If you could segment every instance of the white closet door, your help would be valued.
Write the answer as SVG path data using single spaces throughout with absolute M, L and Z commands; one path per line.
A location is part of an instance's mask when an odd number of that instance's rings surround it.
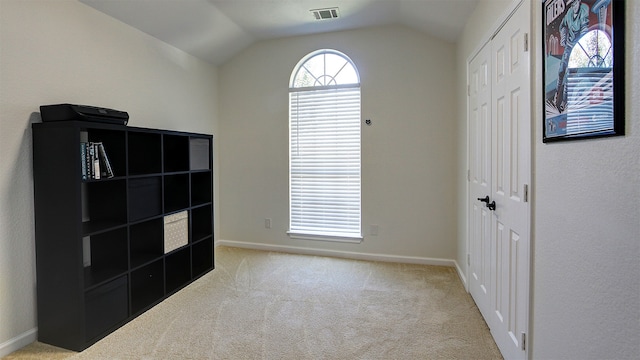
M 531 175 L 530 61 L 528 48 L 529 12 L 527 6 L 520 6 L 492 39 L 469 64 L 469 103 L 468 107 L 469 127 L 469 290 L 491 330 L 493 336 L 505 359 L 526 359 L 526 333 L 528 328 L 529 296 L 530 206 L 527 193 Z
M 491 94 L 490 83 L 491 77 L 490 54 L 490 46 L 485 46 L 481 52 L 471 61 L 469 71 L 470 100 L 469 105 L 469 119 L 470 135 L 469 140 L 470 180 L 469 223 L 470 229 L 469 290 L 484 316 L 490 309 L 490 284 L 491 276 L 490 272 L 491 250 L 491 212 L 480 199 L 485 198 L 491 195 L 491 179 L 492 175 L 491 160 Z
M 494 71 L 491 84 L 492 92 L 492 159 L 493 167 L 492 198 L 496 203 L 492 224 L 492 263 L 495 268 L 493 276 L 492 303 L 491 315 L 493 319 L 489 320 L 494 338 L 506 359 L 526 359 L 526 353 L 523 349 L 528 325 L 530 225 L 530 205 L 528 201 L 527 187 L 530 182 L 531 144 L 530 73 L 528 45 L 529 15 L 527 7 L 523 4 L 512 16 L 491 42 L 493 67 Z

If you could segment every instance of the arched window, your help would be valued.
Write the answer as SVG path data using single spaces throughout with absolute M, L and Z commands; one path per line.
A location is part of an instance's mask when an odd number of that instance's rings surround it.
M 589 31 L 583 36 L 580 39 L 577 44 L 572 50 L 569 60 L 569 68 L 587 68 L 585 67 L 610 68 L 613 66 L 612 45 L 611 41 L 605 32 L 597 29 Z
M 604 131 L 613 129 L 613 70 L 612 42 L 607 33 L 595 27 L 584 34 L 572 49 L 568 63 L 567 90 L 567 107 L 573 111 L 568 112 L 566 128 L 567 134 Z
M 334 50 L 325 49 L 314 52 L 304 57 L 293 70 L 290 81 L 290 159 L 289 163 L 290 217 L 289 236 L 294 237 L 357 242 L 361 242 L 361 194 L 360 79 L 354 63 L 344 54 Z

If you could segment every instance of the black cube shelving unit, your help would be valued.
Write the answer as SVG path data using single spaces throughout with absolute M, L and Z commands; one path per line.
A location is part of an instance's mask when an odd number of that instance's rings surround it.
M 81 351 L 214 268 L 212 135 L 132 127 L 102 123 L 77 121 L 33 123 L 33 157 L 36 241 L 38 341 L 77 351 Z M 80 147 L 83 142 L 102 142 L 114 173 L 114 177 L 97 179 L 82 177 L 87 164 Z M 187 214 L 175 228 L 169 229 L 163 218 L 176 213 Z M 178 246 L 167 246 L 168 236 L 178 237 Z

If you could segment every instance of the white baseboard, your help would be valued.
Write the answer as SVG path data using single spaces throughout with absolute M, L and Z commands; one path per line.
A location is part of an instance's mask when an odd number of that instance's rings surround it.
M 37 340 L 37 328 L 33 328 L 5 342 L 0 344 L 0 358 L 1 358 L 15 351 L 16 351 Z
M 267 244 L 228 240 L 217 240 L 214 246 L 225 246 L 259 250 L 292 253 L 310 255 L 334 257 L 362 260 L 390 262 L 430 265 L 456 267 L 456 260 L 433 258 L 417 257 L 393 255 L 364 253 L 330 250 L 321 249 L 306 247 L 301 247 Z
M 468 291 L 468 286 L 466 277 L 464 273 L 457 262 L 457 261 L 454 260 L 455 264 L 455 267 L 457 271 L 458 275 L 462 282 L 465 289 L 466 290 Z

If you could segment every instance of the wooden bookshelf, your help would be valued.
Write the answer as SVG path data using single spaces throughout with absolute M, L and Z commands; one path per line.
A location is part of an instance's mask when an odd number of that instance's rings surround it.
M 38 323 L 38 341 L 73 350 L 81 351 L 214 268 L 213 234 L 212 135 L 131 127 L 91 122 L 71 121 L 33 123 L 33 158 L 35 209 Z M 109 178 L 83 180 L 80 142 L 102 142 L 114 174 Z M 184 237 L 185 245 L 165 252 L 165 216 L 186 211 L 184 230 L 176 235 Z

